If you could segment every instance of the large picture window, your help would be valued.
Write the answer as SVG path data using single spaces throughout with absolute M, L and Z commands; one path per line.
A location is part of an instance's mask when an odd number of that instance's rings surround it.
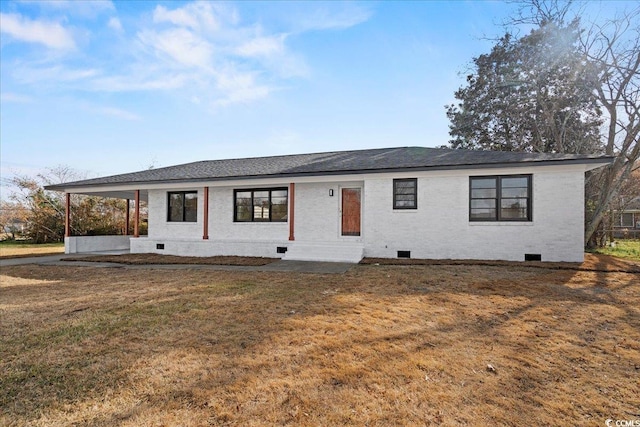
M 197 222 L 197 191 L 183 191 L 181 192 L 168 192 L 168 213 L 167 218 L 169 222 Z
M 488 176 L 470 177 L 470 206 L 469 217 L 470 221 L 532 221 L 531 198 L 531 175 L 506 175 L 504 176 Z
M 287 188 L 275 188 L 271 189 L 234 190 L 234 222 L 286 222 L 288 213 L 288 192 Z
M 417 209 L 417 178 L 413 178 L 409 179 L 393 179 L 393 209 Z

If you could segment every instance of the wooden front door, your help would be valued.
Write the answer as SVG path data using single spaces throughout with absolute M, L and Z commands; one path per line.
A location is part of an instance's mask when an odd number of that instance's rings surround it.
M 341 232 L 342 236 L 361 236 L 361 188 L 342 188 L 342 223 Z

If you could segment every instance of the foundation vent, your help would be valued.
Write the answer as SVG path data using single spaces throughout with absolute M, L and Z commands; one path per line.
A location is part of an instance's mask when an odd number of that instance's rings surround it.
M 401 251 L 397 251 L 397 257 L 400 258 L 411 258 L 411 253 L 410 251 L 402 250 Z

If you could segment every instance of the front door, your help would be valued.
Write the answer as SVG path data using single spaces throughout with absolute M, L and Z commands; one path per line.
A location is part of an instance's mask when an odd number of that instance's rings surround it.
M 341 232 L 342 236 L 361 236 L 361 188 L 342 188 L 342 223 Z

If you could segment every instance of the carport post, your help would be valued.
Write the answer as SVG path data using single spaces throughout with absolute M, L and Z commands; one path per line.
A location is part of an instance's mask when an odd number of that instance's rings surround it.
M 125 236 L 129 235 L 130 217 L 130 199 L 127 198 L 126 201 L 125 223 L 125 230 L 124 234 Z
M 295 183 L 289 183 L 289 215 L 288 219 L 289 223 L 289 241 L 295 241 L 294 230 L 294 222 L 295 200 Z
M 135 205 L 134 222 L 134 236 L 135 238 L 139 237 L 139 229 L 140 207 L 140 190 L 135 190 L 135 197 L 134 201 Z
M 70 193 L 65 193 L 65 237 L 69 237 L 71 236 L 70 223 Z
M 203 218 L 203 240 L 205 240 L 209 239 L 208 231 L 209 213 L 209 187 L 205 185 L 204 190 L 204 195 Z

